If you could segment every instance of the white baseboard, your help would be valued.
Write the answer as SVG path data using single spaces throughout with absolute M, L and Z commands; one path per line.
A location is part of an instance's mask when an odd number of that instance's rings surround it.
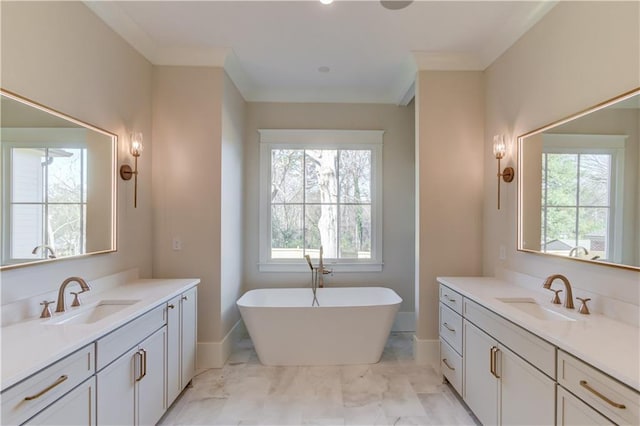
M 232 351 L 233 346 L 245 330 L 240 319 L 220 342 L 197 342 L 197 369 L 222 368 L 229 357 Z
M 416 321 L 415 316 L 415 312 L 398 312 L 392 326 L 392 332 L 415 332 Z
M 416 364 L 423 365 L 430 365 L 438 371 L 440 367 L 440 341 L 437 339 L 430 339 L 426 340 L 418 339 L 414 334 L 413 349 L 414 357 Z

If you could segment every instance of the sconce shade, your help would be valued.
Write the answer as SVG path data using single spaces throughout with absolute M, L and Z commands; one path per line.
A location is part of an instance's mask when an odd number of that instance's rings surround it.
M 503 135 L 495 135 L 493 139 L 493 153 L 496 159 L 503 159 L 506 154 L 506 143 L 505 143 Z
M 144 148 L 143 143 L 143 134 L 140 132 L 132 132 L 130 135 L 130 153 L 135 157 L 139 157 Z

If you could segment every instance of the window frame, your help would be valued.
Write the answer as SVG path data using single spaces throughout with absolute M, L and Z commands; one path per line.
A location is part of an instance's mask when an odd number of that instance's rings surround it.
M 276 149 L 366 149 L 371 151 L 371 259 L 325 259 L 325 264 L 336 272 L 379 272 L 383 269 L 382 248 L 382 203 L 383 167 L 382 158 L 383 138 L 384 130 L 318 130 L 296 129 L 259 129 L 260 153 L 259 250 L 259 272 L 309 272 L 309 267 L 304 259 L 271 259 L 271 201 L 269 195 L 271 191 L 271 150 Z
M 544 135 L 542 154 L 569 154 L 573 155 L 590 154 L 602 154 L 611 156 L 609 203 L 607 207 L 609 211 L 609 223 L 607 239 L 606 256 L 608 261 L 621 262 L 622 254 L 618 241 L 622 241 L 622 228 L 624 205 L 624 166 L 627 135 L 621 135 L 568 134 L 550 133 Z M 567 207 L 576 208 L 577 216 L 582 205 Z M 541 201 L 541 213 L 544 214 L 545 206 Z

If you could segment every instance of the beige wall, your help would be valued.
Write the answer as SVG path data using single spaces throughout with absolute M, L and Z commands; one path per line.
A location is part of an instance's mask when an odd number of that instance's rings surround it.
M 145 150 L 139 162 L 140 174 L 138 208 L 133 208 L 133 183 L 118 180 L 118 252 L 93 256 L 78 260 L 69 260 L 5 271 L 0 274 L 3 304 L 36 296 L 56 289 L 63 280 L 72 275 L 80 275 L 89 280 L 138 266 L 142 276 L 151 276 L 151 159 L 152 155 L 151 120 L 151 79 L 152 65 L 110 29 L 80 2 L 1 2 L 1 87 L 102 128 L 119 135 L 118 162 L 132 162 L 126 146 L 128 133 L 133 130 L 142 131 L 146 138 Z
M 383 144 L 383 271 L 376 273 L 339 273 L 324 278 L 328 285 L 358 285 L 365 286 L 378 285 L 391 287 L 404 299 L 400 311 L 414 312 L 413 260 L 414 254 L 414 116 L 412 103 L 408 108 L 389 105 L 351 104 L 249 103 L 246 126 L 245 201 L 246 210 L 245 229 L 245 246 L 244 267 L 245 289 L 272 287 L 288 287 L 309 285 L 310 280 L 309 273 L 262 273 L 258 272 L 259 210 L 259 140 L 258 129 L 330 129 L 385 130 Z
M 417 339 L 429 341 L 431 347 L 437 350 L 438 328 L 438 293 L 437 276 L 472 276 L 481 274 L 482 244 L 482 208 L 484 193 L 482 182 L 483 164 L 481 160 L 482 152 L 484 106 L 483 77 L 482 72 L 462 72 L 420 71 L 417 76 L 416 95 L 416 164 L 419 169 L 419 179 L 416 197 L 419 213 L 416 235 L 419 239 L 417 243 L 416 290 L 417 297 L 416 310 L 418 317 L 416 335 Z
M 153 159 L 153 195 L 154 215 L 153 219 L 154 241 L 153 274 L 158 277 L 196 277 L 202 279 L 198 291 L 198 342 L 217 342 L 223 337 L 221 323 L 220 263 L 221 243 L 221 129 L 224 70 L 220 68 L 192 67 L 155 67 L 153 77 L 153 131 L 155 143 L 155 153 Z M 178 251 L 172 249 L 173 238 L 179 238 L 183 248 Z
M 221 282 L 222 335 L 226 335 L 240 318 L 236 303 L 237 299 L 242 295 L 243 283 L 243 268 L 245 263 L 244 232 L 243 214 L 244 210 L 244 148 L 246 103 L 230 78 L 225 73 L 223 90 L 222 131 L 221 212 Z
M 640 301 L 640 273 L 632 271 L 520 252 L 516 252 L 516 184 L 510 184 L 505 187 L 502 211 L 496 211 L 495 160 L 490 152 L 493 134 L 504 133 L 512 138 L 640 86 L 640 2 L 561 2 L 485 71 L 486 97 L 486 125 L 484 150 L 485 172 L 483 270 L 486 275 L 493 275 L 496 268 L 502 267 L 541 278 L 552 273 L 564 273 L 577 289 L 574 293 L 579 296 L 581 289 L 638 305 Z M 501 262 L 498 257 L 500 244 L 506 247 L 507 259 Z M 512 150 L 507 163 L 514 163 L 516 150 Z

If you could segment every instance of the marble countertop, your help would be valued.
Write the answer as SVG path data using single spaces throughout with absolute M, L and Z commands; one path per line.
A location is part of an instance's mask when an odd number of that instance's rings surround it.
M 90 291 L 81 296 L 83 306 L 76 308 L 67 308 L 66 314 L 56 314 L 50 319 L 32 319 L 1 328 L 1 387 L 3 391 L 54 362 L 68 355 L 185 291 L 199 283 L 200 279 L 138 279 L 134 281 L 93 295 Z M 81 309 L 101 300 L 138 300 L 118 312 L 90 324 L 51 324 L 58 316 L 67 314 L 74 309 Z M 72 299 L 67 299 L 67 306 L 70 306 Z
M 598 314 L 584 315 L 577 313 L 580 302 L 576 301 L 576 309 L 569 310 L 560 305 L 554 305 L 549 302 L 552 295 L 535 291 L 493 278 L 485 277 L 437 277 L 439 282 L 485 307 L 511 322 L 523 328 L 613 377 L 640 392 L 640 329 Z M 545 307 L 569 317 L 576 321 L 540 320 L 502 301 L 497 298 L 524 298 L 531 297 Z M 561 288 L 559 281 L 553 288 Z

